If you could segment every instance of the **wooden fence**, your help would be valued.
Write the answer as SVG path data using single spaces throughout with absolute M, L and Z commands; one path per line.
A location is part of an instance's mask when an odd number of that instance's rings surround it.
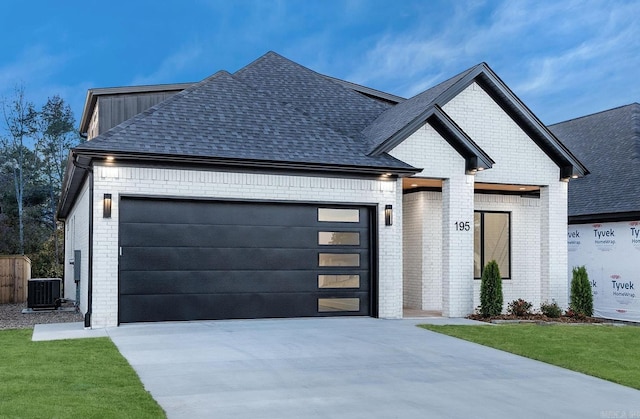
M 31 262 L 29 258 L 25 256 L 0 256 L 0 304 L 11 303 L 21 303 L 27 301 L 28 281 L 31 276 Z

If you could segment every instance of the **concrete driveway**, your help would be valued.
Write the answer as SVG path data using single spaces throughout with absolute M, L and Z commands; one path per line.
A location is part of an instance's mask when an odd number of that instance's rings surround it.
M 417 328 L 415 324 L 428 320 L 384 320 L 369 318 L 325 318 L 321 319 L 304 319 L 159 323 L 126 325 L 108 330 L 108 334 L 138 373 L 145 386 L 166 411 L 169 418 L 369 418 L 599 418 L 640 417 L 640 392 L 608 382 Z

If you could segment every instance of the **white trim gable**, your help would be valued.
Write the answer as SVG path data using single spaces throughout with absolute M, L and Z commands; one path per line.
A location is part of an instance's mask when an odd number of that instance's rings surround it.
M 443 109 L 456 123 L 480 147 L 491 156 L 495 163 L 491 169 L 480 172 L 476 175 L 476 182 L 515 184 L 526 184 L 545 185 L 559 181 L 559 167 L 547 155 L 489 95 L 478 84 L 474 82 L 444 105 Z
M 389 152 L 390 155 L 415 167 L 423 168 L 423 171 L 417 174 L 416 177 L 438 178 L 446 178 L 450 177 L 452 173 L 460 174 L 464 174 L 465 170 L 465 160 L 429 123 L 426 123 L 406 139 Z

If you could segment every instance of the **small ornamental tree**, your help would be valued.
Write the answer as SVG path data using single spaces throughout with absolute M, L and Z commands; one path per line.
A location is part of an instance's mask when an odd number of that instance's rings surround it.
M 574 267 L 572 271 L 570 307 L 573 312 L 580 315 L 588 316 L 592 316 L 593 312 L 593 296 L 591 287 L 585 265 L 578 267 Z
M 503 306 L 502 281 L 497 262 L 493 259 L 484 267 L 481 278 L 480 301 L 480 312 L 483 317 L 497 316 L 501 314 Z

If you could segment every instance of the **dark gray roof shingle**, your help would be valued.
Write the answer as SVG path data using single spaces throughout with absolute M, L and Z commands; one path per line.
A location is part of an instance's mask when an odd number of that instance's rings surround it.
M 569 186 L 569 216 L 634 212 L 640 211 L 640 104 L 634 103 L 628 105 L 552 125 L 548 127 L 585 165 L 590 170 L 590 175 L 583 178 L 571 180 Z
M 381 114 L 371 123 L 363 131 L 371 150 L 383 143 L 393 135 L 411 122 L 427 109 L 441 94 L 454 85 L 466 75 L 473 71 L 478 66 L 475 66 L 405 101 L 398 104 Z
M 233 76 L 226 72 L 220 72 L 183 91 L 99 136 L 77 147 L 75 152 L 90 151 L 186 156 L 208 158 L 376 168 L 411 170 L 411 166 L 388 155 L 368 156 L 366 148 L 357 133 L 349 133 L 344 121 L 339 118 L 340 107 L 355 113 L 358 103 L 362 104 L 364 115 L 379 111 L 387 106 L 354 92 L 350 92 L 342 86 L 310 71 L 294 70 L 293 74 L 301 73 L 292 85 L 292 80 L 286 76 L 289 61 L 269 54 L 253 64 L 262 64 L 266 61 L 278 61 L 258 69 L 244 68 L 242 77 Z M 328 96 L 338 95 L 338 102 L 322 99 L 323 92 Z M 301 95 L 288 101 L 289 92 Z M 295 91 L 294 84 L 302 84 L 306 86 Z M 269 88 L 256 88 L 260 81 Z M 284 67 L 282 75 L 275 70 L 279 67 Z M 304 102 L 310 102 L 307 110 L 302 106 Z
M 269 52 L 257 60 L 233 74 L 234 77 L 261 93 L 265 94 L 282 104 L 290 105 L 302 114 L 338 132 L 353 138 L 362 138 L 361 131 L 379 115 L 393 106 L 390 104 L 375 100 L 346 87 L 273 52 Z

